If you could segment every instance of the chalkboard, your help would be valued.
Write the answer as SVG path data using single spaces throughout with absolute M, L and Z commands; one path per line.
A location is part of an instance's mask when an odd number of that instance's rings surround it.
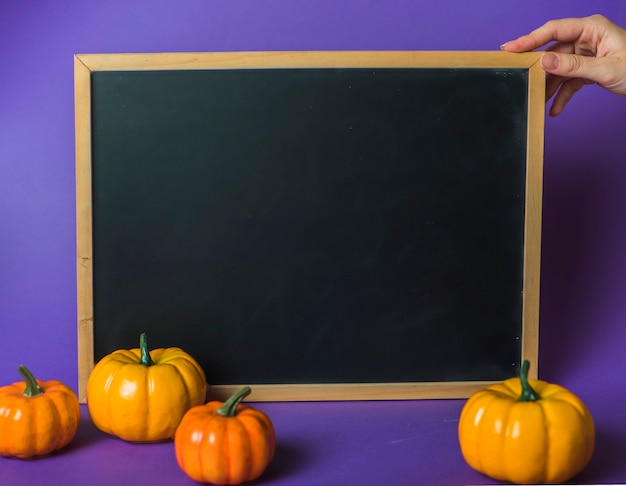
M 531 359 L 536 370 L 543 122 L 543 79 L 536 54 L 388 52 L 310 53 L 227 53 L 76 56 L 79 366 L 81 395 L 92 364 L 117 348 L 137 347 L 140 332 L 147 332 L 151 348 L 178 346 L 196 358 L 206 372 L 211 394 L 218 398 L 243 384 L 253 386 L 256 400 L 296 400 L 464 397 L 480 386 L 516 375 L 522 359 Z

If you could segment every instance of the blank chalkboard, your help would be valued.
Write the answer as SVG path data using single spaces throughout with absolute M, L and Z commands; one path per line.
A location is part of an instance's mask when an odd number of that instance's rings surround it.
M 178 346 L 193 355 L 205 370 L 212 395 L 218 397 L 243 384 L 253 386 L 256 400 L 294 400 L 464 397 L 479 386 L 515 375 L 523 358 L 536 364 L 543 120 L 543 79 L 535 54 L 386 52 L 310 53 L 95 55 L 76 57 L 79 348 L 81 391 L 93 363 L 117 348 L 137 347 L 139 333 L 147 332 L 151 348 Z

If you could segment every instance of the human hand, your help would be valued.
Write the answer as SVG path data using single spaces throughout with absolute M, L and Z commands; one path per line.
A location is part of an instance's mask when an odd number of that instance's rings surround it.
M 600 15 L 594 15 L 589 17 L 552 20 L 530 33 L 501 45 L 503 50 L 511 52 L 524 52 L 533 50 L 555 41 L 541 58 L 541 65 L 548 74 L 546 86 L 546 99 L 554 98 L 549 113 L 553 116 L 559 115 L 577 91 L 587 84 L 598 84 L 611 92 L 621 96 L 626 96 L 626 30 Z

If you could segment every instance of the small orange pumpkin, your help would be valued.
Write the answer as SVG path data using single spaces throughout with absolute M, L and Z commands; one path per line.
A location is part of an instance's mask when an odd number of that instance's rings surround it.
M 42 381 L 36 380 L 30 371 L 21 364 L 18 369 L 24 380 L 0 388 L 0 455 L 25 459 L 49 454 L 66 446 L 74 439 L 80 420 L 80 408 L 77 396 L 69 387 L 57 380 Z
M 273 458 L 275 450 L 275 431 L 269 417 L 262 412 L 239 403 L 251 392 L 250 387 L 244 387 L 224 403 L 216 401 L 192 408 L 185 414 L 176 432 L 175 439 L 175 451 L 178 465 L 188 476 L 196 481 L 221 485 L 234 485 L 257 479 L 264 471 Z

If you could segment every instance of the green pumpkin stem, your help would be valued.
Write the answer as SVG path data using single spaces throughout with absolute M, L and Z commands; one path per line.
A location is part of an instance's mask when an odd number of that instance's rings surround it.
M 140 336 L 140 352 L 141 354 L 139 363 L 146 366 L 150 366 L 155 365 L 151 357 L 148 349 L 147 338 L 146 333 L 142 333 Z
M 535 401 L 540 399 L 540 395 L 532 388 L 528 381 L 528 372 L 530 364 L 528 360 L 524 360 L 521 367 L 520 374 L 520 379 L 522 388 L 522 392 L 520 396 L 517 401 L 522 402 Z
M 251 388 L 248 386 L 246 386 L 230 397 L 217 411 L 218 414 L 225 417 L 234 417 L 236 414 L 237 407 L 243 399 L 251 393 Z
M 18 366 L 18 372 L 22 375 L 26 384 L 26 388 L 23 392 L 24 396 L 31 398 L 38 396 L 44 393 L 43 390 L 36 380 L 32 373 L 23 365 Z

